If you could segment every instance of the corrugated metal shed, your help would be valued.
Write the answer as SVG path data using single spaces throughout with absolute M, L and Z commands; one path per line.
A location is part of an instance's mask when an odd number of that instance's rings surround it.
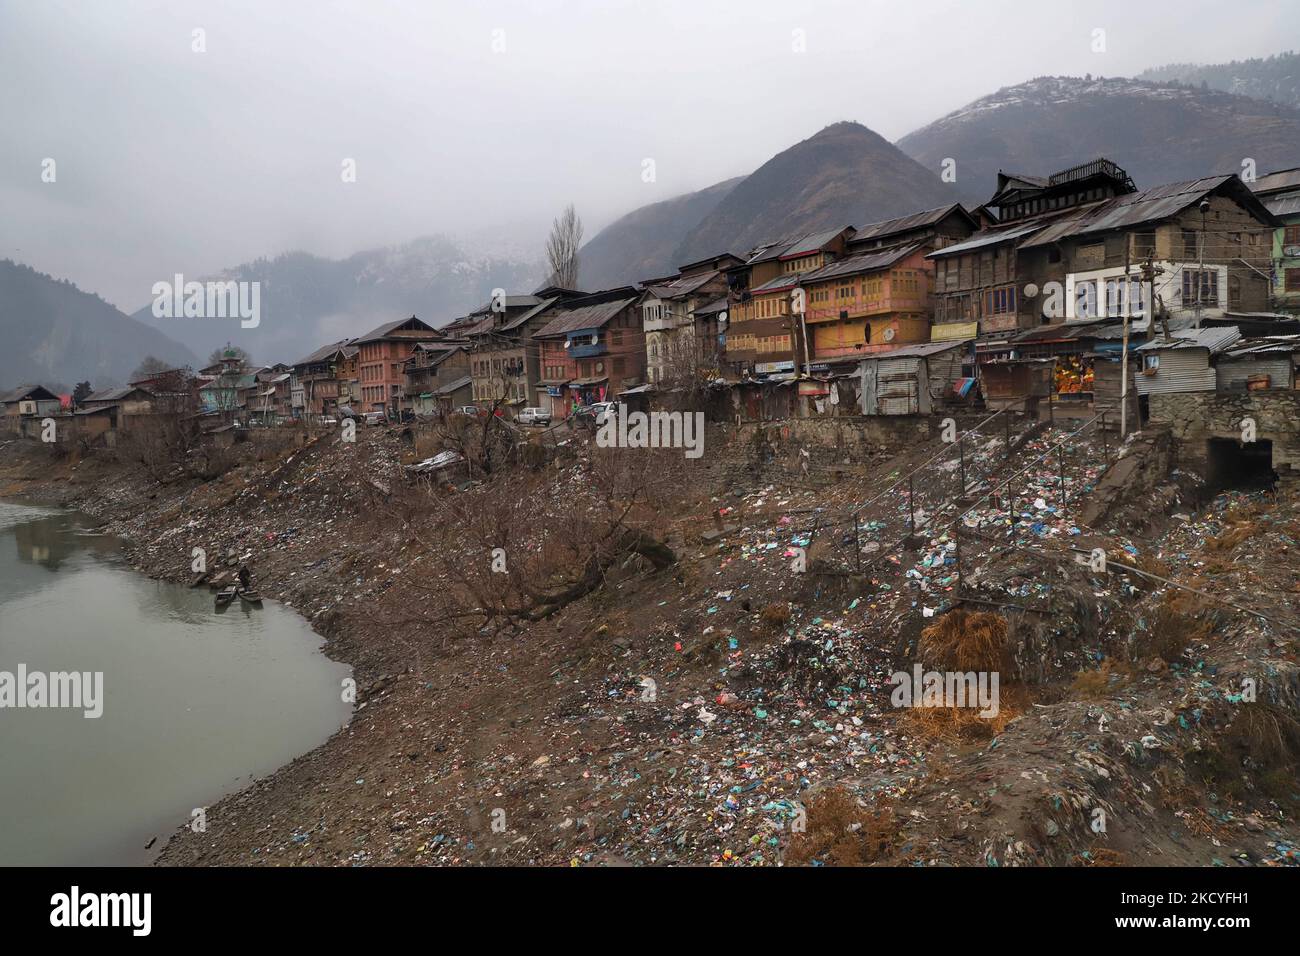
M 1212 354 L 1217 354 L 1241 338 L 1240 330 L 1232 326 L 1175 330 L 1168 339 L 1160 337 L 1136 347 L 1136 351 L 1147 352 L 1160 352 L 1203 349 Z
M 1136 376 L 1135 382 L 1139 395 L 1204 391 L 1214 391 L 1216 387 L 1216 371 L 1209 363 L 1209 352 L 1203 348 L 1171 348 L 1159 354 L 1159 365 L 1150 375 L 1145 371 Z
M 1222 355 L 1216 364 L 1216 386 L 1219 391 L 1245 391 L 1250 378 L 1267 375 L 1270 389 L 1289 389 L 1293 387 L 1294 364 L 1290 353 L 1273 352 L 1260 354 Z

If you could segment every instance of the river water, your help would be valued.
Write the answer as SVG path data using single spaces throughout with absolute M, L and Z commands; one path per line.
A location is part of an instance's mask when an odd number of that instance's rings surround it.
M 295 612 L 268 600 L 257 610 L 237 602 L 218 615 L 210 590 L 150 580 L 125 564 L 118 540 L 94 533 L 76 514 L 0 502 L 0 682 L 39 672 L 102 672 L 102 716 L 86 718 L 86 709 L 6 706 L 0 693 L 0 865 L 137 865 L 149 863 L 176 828 L 195 822 L 194 812 L 321 744 L 351 717 L 341 686 L 351 671 L 320 653 L 321 640 Z

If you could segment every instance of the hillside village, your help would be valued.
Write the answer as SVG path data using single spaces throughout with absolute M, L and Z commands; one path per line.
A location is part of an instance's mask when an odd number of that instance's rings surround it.
M 360 693 L 353 721 L 323 746 L 214 806 L 208 832 L 177 831 L 161 858 L 165 864 L 543 864 L 1296 865 L 1298 844 L 1300 509 L 1300 167 L 1244 180 L 1232 174 L 1142 188 L 1116 163 L 1100 157 L 1060 171 L 1002 172 L 978 208 L 955 204 L 726 251 L 622 288 L 501 290 L 464 317 L 390 317 L 362 336 L 317 345 L 292 364 L 250 368 L 234 348 L 206 369 L 168 371 L 72 401 L 34 383 L 1 395 L 0 492 L 80 508 L 129 541 L 132 564 L 153 576 L 192 583 L 191 548 L 255 567 L 261 592 L 298 610 L 356 672 Z M 1003 675 L 1000 712 L 891 707 L 890 675 L 913 666 Z M 707 424 L 703 456 L 602 445 L 599 427 L 639 411 L 699 414 Z
M 876 223 L 843 226 L 717 254 L 632 286 L 591 292 L 550 286 L 525 292 L 499 289 L 475 312 L 445 322 L 411 316 L 386 321 L 365 334 L 321 345 L 292 364 L 247 368 L 239 349 L 197 372 L 174 370 L 70 400 L 36 384 L 17 385 L 0 396 L 7 429 L 35 438 L 50 416 L 59 442 L 108 444 L 159 413 L 190 414 L 215 441 L 253 427 L 334 424 L 347 417 L 395 423 L 459 412 L 512 419 L 526 408 L 541 422 L 579 421 L 594 406 L 700 408 L 716 421 L 929 414 L 946 410 L 1012 408 L 1042 417 L 1088 419 L 1104 412 L 1126 432 L 1148 421 L 1175 423 L 1185 440 L 1232 437 L 1219 409 L 1242 406 L 1271 419 L 1295 391 L 1300 309 L 1300 169 L 1264 174 L 1248 184 L 1233 174 L 1140 189 L 1116 163 L 1099 159 L 1045 175 L 1000 173 L 989 201 L 972 210 L 958 203 Z M 1270 434 L 1273 470 L 1288 484 L 1300 466 L 1294 436 Z

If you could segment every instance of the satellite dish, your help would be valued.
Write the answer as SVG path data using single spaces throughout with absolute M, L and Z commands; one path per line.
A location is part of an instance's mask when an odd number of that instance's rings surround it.
M 593 333 L 591 337 L 591 344 L 595 345 L 599 344 L 599 333 Z
M 570 340 L 566 339 L 563 345 L 564 345 L 565 350 L 566 349 L 570 348 L 571 344 Z
M 896 332 L 894 328 L 890 327 L 885 329 L 883 332 L 883 337 L 886 342 L 891 341 L 894 339 Z

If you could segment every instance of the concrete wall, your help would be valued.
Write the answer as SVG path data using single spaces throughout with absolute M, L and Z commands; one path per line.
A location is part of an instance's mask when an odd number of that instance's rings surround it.
M 1178 444 L 1178 462 L 1203 475 L 1208 465 L 1207 441 L 1212 438 L 1241 439 L 1242 419 L 1249 417 L 1255 419 L 1257 439 L 1272 441 L 1273 467 L 1279 478 L 1279 485 L 1293 490 L 1300 489 L 1300 390 L 1264 390 L 1237 394 L 1207 392 L 1151 395 L 1149 399 L 1150 421 L 1168 423 Z

